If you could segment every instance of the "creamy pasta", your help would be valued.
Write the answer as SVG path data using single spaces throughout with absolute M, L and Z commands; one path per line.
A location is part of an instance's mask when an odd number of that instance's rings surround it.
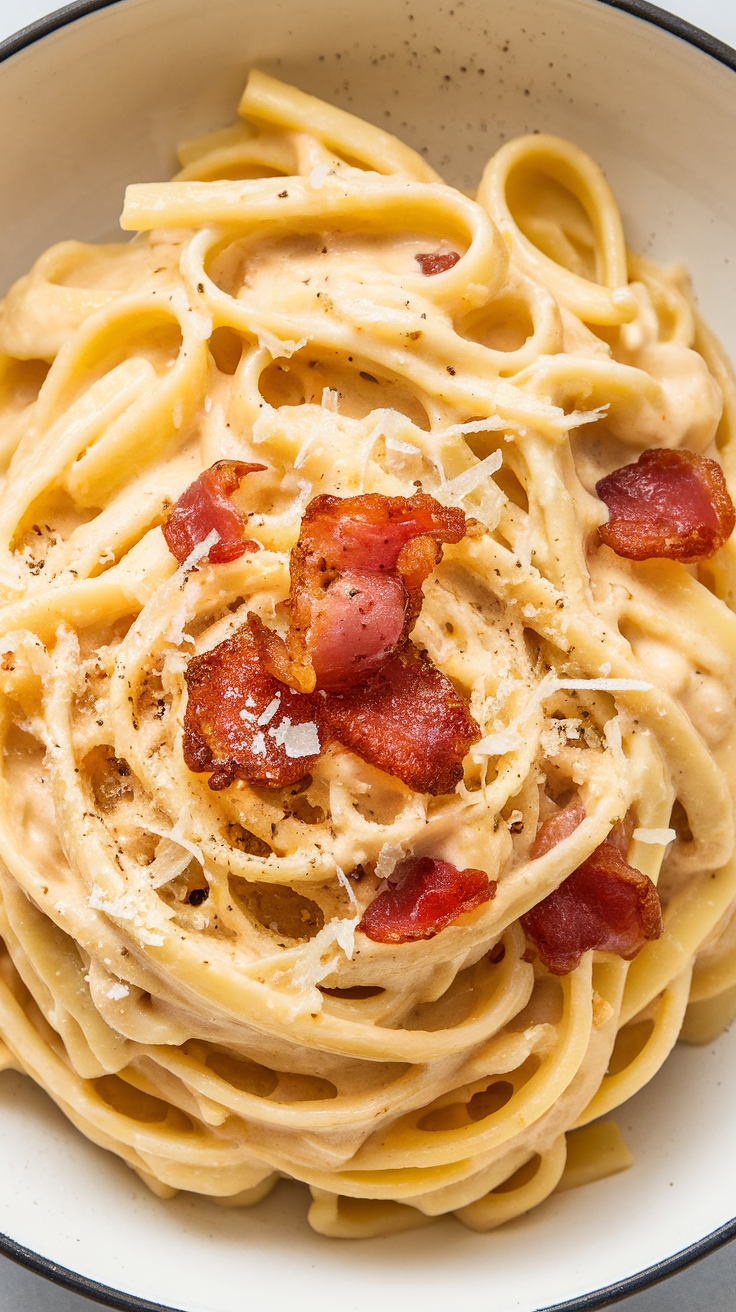
M 539 134 L 507 143 L 488 163 L 475 198 L 446 186 L 422 157 L 377 128 L 254 71 L 234 126 L 185 145 L 173 182 L 130 186 L 121 222 L 133 240 L 99 247 L 62 241 L 10 290 L 0 309 L 0 683 L 4 745 L 0 802 L 0 1064 L 29 1074 L 87 1137 L 117 1154 L 162 1198 L 187 1189 L 226 1204 L 256 1204 L 283 1175 L 310 1186 L 312 1227 L 332 1237 L 364 1237 L 418 1227 L 449 1211 L 471 1229 L 488 1231 L 562 1189 L 626 1168 L 632 1159 L 609 1113 L 655 1075 L 677 1039 L 710 1040 L 736 1013 L 736 872 L 733 829 L 735 650 L 733 522 L 719 468 L 734 490 L 734 382 L 725 356 L 696 313 L 683 267 L 660 268 L 627 252 L 617 207 L 599 167 L 571 143 Z M 326 519 L 385 512 L 425 518 L 388 572 L 360 574 L 374 610 L 397 597 L 403 633 L 377 639 L 367 680 L 334 685 L 308 662 L 296 616 L 314 598 L 307 585 Z M 440 770 L 418 738 L 411 766 L 394 760 L 420 717 L 429 737 L 452 715 L 453 748 Z M 357 592 L 327 557 L 315 565 L 348 611 Z M 384 682 L 399 660 L 404 702 Z M 690 526 L 686 484 L 704 511 Z M 220 528 L 205 531 L 209 495 Z

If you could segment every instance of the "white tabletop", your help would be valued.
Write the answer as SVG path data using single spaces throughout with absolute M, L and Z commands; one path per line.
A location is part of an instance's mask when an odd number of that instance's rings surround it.
M 620 1312 L 724 1312 L 736 1312 L 736 1241 L 681 1274 L 640 1294 L 624 1300 L 616 1305 Z M 103 1306 L 66 1291 L 0 1257 L 0 1312 L 88 1312 Z M 736 47 L 736 0 L 670 0 L 663 7 Z M 44 0 L 0 0 L 0 40 L 59 7 Z

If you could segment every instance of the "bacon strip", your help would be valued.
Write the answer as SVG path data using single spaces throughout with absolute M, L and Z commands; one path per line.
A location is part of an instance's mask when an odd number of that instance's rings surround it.
M 642 453 L 637 462 L 617 469 L 596 484 L 596 491 L 609 509 L 609 520 L 598 528 L 600 539 L 622 557 L 637 560 L 668 558 L 690 563 L 710 558 L 722 547 L 736 526 L 736 514 L 721 468 L 715 460 L 684 450 L 651 449 Z
M 663 930 L 660 902 L 655 887 L 647 876 L 628 865 L 616 847 L 605 842 L 552 893 L 522 917 L 523 928 L 536 945 L 541 960 L 552 974 L 563 975 L 576 968 L 584 952 L 591 949 L 615 953 L 627 960 L 634 958 L 647 941 L 658 938 Z
M 184 743 L 186 765 L 195 771 L 213 770 L 209 786 L 220 789 L 238 778 L 276 787 L 295 782 L 306 774 L 326 743 L 333 739 L 416 790 L 437 795 L 452 792 L 462 776 L 462 760 L 481 732 L 451 682 L 406 637 L 422 607 L 422 584 L 441 556 L 443 542 L 459 542 L 465 533 L 465 514 L 420 492 L 410 499 L 372 494 L 351 498 L 318 497 L 308 505 L 291 559 L 290 626 L 286 642 L 252 615 L 243 629 L 213 650 L 191 661 L 186 677 L 189 690 Z M 248 694 L 258 715 L 280 693 L 286 725 L 312 724 L 311 751 L 300 761 L 288 760 L 293 733 L 282 743 L 258 731 L 243 699 Z M 185 498 L 207 477 L 229 462 L 220 462 L 185 493 Z M 255 467 L 235 466 L 237 477 Z
M 246 553 L 258 550 L 260 544 L 245 537 L 245 520 L 230 502 L 229 497 L 247 474 L 264 470 L 266 466 L 221 459 L 203 472 L 184 492 L 176 502 L 163 526 L 163 533 L 170 550 L 180 564 L 184 563 L 195 547 L 206 539 L 214 529 L 219 535 L 219 539 L 210 549 L 205 559 L 214 564 L 230 562 Z
M 587 816 L 585 810 L 580 800 L 576 798 L 556 814 L 543 823 L 536 835 L 529 849 L 529 859 L 536 859 L 540 857 L 571 835 Z
M 406 642 L 386 662 L 378 674 L 362 685 L 327 697 L 322 701 L 322 723 L 327 733 L 368 762 L 398 778 L 416 791 L 438 795 L 452 792 L 462 777 L 463 760 L 471 745 L 480 739 L 480 730 L 450 680 L 410 643 Z
M 272 673 L 306 693 L 316 688 L 333 691 L 352 687 L 376 674 L 414 624 L 422 605 L 422 584 L 442 556 L 442 542 L 458 543 L 465 534 L 465 516 L 461 510 L 444 507 L 429 495 L 420 492 L 409 499 L 372 494 L 343 499 L 326 495 L 315 498 L 306 509 L 298 541 L 291 554 L 290 630 L 287 638 L 288 660 L 271 662 Z
M 357 929 L 376 942 L 394 944 L 432 938 L 460 915 L 476 908 L 494 897 L 497 886 L 482 870 L 471 868 L 460 871 L 450 863 L 426 857 L 415 857 L 404 860 L 396 868 L 397 883 L 378 895 L 366 909 Z
M 250 615 L 245 625 L 213 649 L 190 660 L 185 676 L 189 693 L 184 724 L 184 759 L 189 769 L 197 773 L 212 772 L 208 784 L 215 791 L 226 787 L 236 778 L 271 787 L 288 786 L 303 778 L 316 762 L 324 744 L 318 720 L 317 699 L 293 691 L 270 674 L 266 664 L 267 631 L 256 616 Z
M 636 826 L 636 815 L 634 809 L 630 808 L 624 817 L 615 824 L 609 833 L 605 841 L 617 849 L 621 855 L 625 859 L 632 841 L 633 833 Z
M 422 273 L 426 276 L 432 276 L 448 270 L 453 267 L 461 258 L 459 253 L 453 251 L 445 254 L 433 253 L 418 254 L 414 257 L 420 265 Z

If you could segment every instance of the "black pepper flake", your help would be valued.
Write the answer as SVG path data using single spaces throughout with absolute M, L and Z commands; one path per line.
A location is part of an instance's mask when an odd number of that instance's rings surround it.
M 281 191 L 283 192 L 278 193 L 278 198 L 287 198 L 289 194 L 287 190 Z
M 209 888 L 195 888 L 190 891 L 187 901 L 191 905 L 198 908 L 209 896 Z
M 446 366 L 448 374 L 455 376 L 456 372 L 456 371 L 454 367 L 450 365 Z

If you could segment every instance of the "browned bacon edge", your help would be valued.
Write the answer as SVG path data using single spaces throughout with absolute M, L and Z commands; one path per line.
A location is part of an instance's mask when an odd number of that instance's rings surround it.
M 541 960 L 552 974 L 563 975 L 576 968 L 584 952 L 591 949 L 612 952 L 628 960 L 637 955 L 647 941 L 658 938 L 663 930 L 661 907 L 655 886 L 645 874 L 628 865 L 617 845 L 629 840 L 620 824 L 599 847 L 555 890 L 522 917 L 521 922 L 526 933 L 536 946 Z M 567 808 L 546 824 L 558 823 L 559 841 L 574 831 L 575 809 Z M 538 857 L 556 844 L 551 841 L 532 854 Z M 567 813 L 566 825 L 560 823 Z
M 356 688 L 327 696 L 323 701 L 321 722 L 329 735 L 373 765 L 400 779 L 415 791 L 440 795 L 452 792 L 462 777 L 463 760 L 471 745 L 480 739 L 480 730 L 470 715 L 466 703 L 446 676 L 434 667 L 428 657 L 407 640 L 393 655 L 374 678 Z
M 163 526 L 163 533 L 169 549 L 180 564 L 185 562 L 195 547 L 204 541 L 214 529 L 220 537 L 208 551 L 206 558 L 212 564 L 227 563 L 245 554 L 259 549 L 259 544 L 245 537 L 245 520 L 228 499 L 246 475 L 265 470 L 267 466 L 221 459 L 204 471 L 181 495 L 170 512 Z
M 609 509 L 609 520 L 598 528 L 599 538 L 620 556 L 635 560 L 666 558 L 692 563 L 712 557 L 724 544 L 736 526 L 736 514 L 720 465 L 714 460 L 686 450 L 650 449 L 642 453 L 637 462 L 617 469 L 596 483 L 596 492 Z
M 215 791 L 229 786 L 236 778 L 267 787 L 286 787 L 301 780 L 315 763 L 325 743 L 318 722 L 318 698 L 300 694 L 275 679 L 266 668 L 265 648 L 268 632 L 256 616 L 250 615 L 245 625 L 213 649 L 190 660 L 185 675 L 189 695 L 184 720 L 184 757 L 187 767 L 195 773 L 212 772 L 208 783 Z M 320 747 L 316 753 L 289 754 L 294 748 L 292 727 L 312 724 Z
M 395 881 L 369 904 L 357 928 L 373 941 L 386 944 L 399 944 L 433 937 L 462 914 L 475 909 L 495 896 L 497 885 L 482 870 L 471 868 L 460 871 L 451 863 L 427 857 L 410 857 L 400 863 L 394 872 Z
M 465 513 L 453 507 L 445 507 L 421 491 L 410 498 L 368 494 L 347 498 L 324 495 L 314 499 L 305 510 L 297 543 L 291 553 L 290 624 L 286 642 L 290 664 L 273 664 L 273 673 L 301 691 L 312 691 L 315 686 L 332 691 L 363 682 L 374 673 L 412 628 L 422 606 L 422 584 L 442 557 L 442 543 L 458 543 L 465 534 Z
M 259 738 L 255 752 L 252 744 L 258 730 L 250 717 L 262 714 L 278 693 L 282 712 L 294 723 L 314 722 L 322 749 L 334 740 L 417 791 L 438 795 L 452 792 L 462 776 L 463 758 L 481 733 L 451 681 L 431 664 L 427 656 L 407 641 L 372 681 L 338 694 L 300 694 L 273 677 L 266 657 L 275 636 L 252 614 L 246 625 L 211 651 L 190 660 L 186 676 L 189 695 L 184 725 L 184 753 L 187 766 L 195 772 L 214 771 L 209 785 L 218 790 L 238 778 L 273 787 L 294 783 L 309 772 L 317 756 L 286 760 L 285 750 L 272 743 L 270 729 L 265 732 L 265 748 Z M 245 701 L 249 696 L 256 703 L 249 709 Z
M 221 789 L 237 778 L 277 787 L 305 776 L 316 757 L 312 752 L 301 761 L 288 752 L 293 734 L 283 745 L 254 728 L 244 698 L 250 695 L 262 713 L 280 688 L 283 706 L 291 708 L 292 722 L 317 725 L 320 749 L 335 740 L 414 789 L 438 795 L 452 792 L 462 776 L 464 757 L 481 732 L 452 683 L 406 636 L 421 608 L 423 582 L 441 556 L 443 542 L 458 542 L 466 531 L 463 511 L 443 506 L 423 492 L 409 498 L 368 494 L 354 498 L 318 497 L 308 505 L 291 559 L 290 626 L 286 642 L 252 614 L 242 630 L 190 664 L 187 676 L 189 699 L 185 720 L 184 751 L 188 767 L 197 772 L 213 771 L 209 786 Z M 202 480 L 236 480 L 251 468 L 222 461 L 187 490 L 199 508 Z M 311 694 L 319 677 L 321 696 Z
M 426 276 L 433 276 L 451 269 L 461 258 L 458 252 L 453 251 L 442 254 L 438 253 L 424 253 L 415 255 L 415 259 L 419 263 L 422 273 Z

